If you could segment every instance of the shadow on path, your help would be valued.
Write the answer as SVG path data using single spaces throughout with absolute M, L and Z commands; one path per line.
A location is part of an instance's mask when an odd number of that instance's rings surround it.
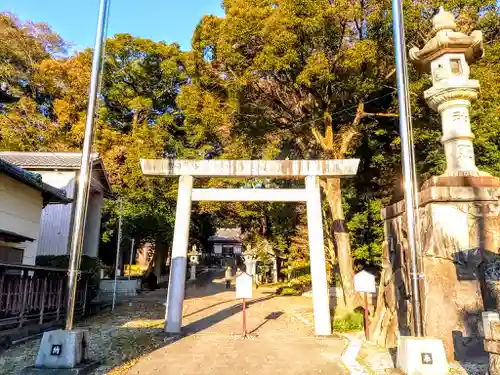
M 250 330 L 249 334 L 253 334 L 261 328 L 268 322 L 271 320 L 275 320 L 279 318 L 280 316 L 284 314 L 284 312 L 282 311 L 276 311 L 278 312 L 274 312 L 265 317 L 265 320 L 256 327 L 251 331 Z
M 189 324 L 182 329 L 187 334 L 191 334 L 199 332 L 208 328 L 238 313 L 242 311 L 242 303 L 237 304 L 217 312 L 216 313 Z M 262 297 L 255 299 L 246 302 L 246 307 L 249 308 L 254 304 L 266 301 L 275 297 L 277 295 L 267 295 L 269 296 Z
M 234 286 L 230 289 L 226 289 L 224 281 L 224 270 L 216 270 L 210 269 L 198 275 L 196 280 L 188 280 L 186 283 L 186 289 L 185 300 L 196 298 L 199 298 L 217 295 L 217 294 L 232 290 L 235 291 Z
M 234 300 L 229 300 L 229 299 L 224 301 L 218 302 L 200 309 L 193 312 L 191 312 L 188 314 L 183 315 L 183 318 L 186 318 L 204 311 L 220 305 L 225 304 L 232 302 L 234 302 Z

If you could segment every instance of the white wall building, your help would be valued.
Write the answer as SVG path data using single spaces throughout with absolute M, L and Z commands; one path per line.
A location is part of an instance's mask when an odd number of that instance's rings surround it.
M 41 223 L 42 210 L 49 208 L 54 204 L 58 206 L 71 206 L 71 200 L 66 197 L 64 191 L 57 189 L 43 182 L 40 175 L 28 172 L 11 164 L 0 158 L 0 262 L 7 263 L 34 265 L 36 259 Z
M 78 177 L 81 161 L 81 153 L 20 152 L 0 152 L 0 158 L 27 170 L 40 174 L 44 183 L 49 184 L 64 191 L 69 199 L 76 199 Z M 47 206 L 43 210 L 41 218 L 37 255 L 64 255 L 69 254 L 75 202 L 71 204 L 59 204 Z M 105 197 L 110 196 L 112 191 L 102 160 L 95 152 L 92 156 L 92 178 L 86 217 L 83 247 L 83 254 L 97 258 L 100 235 L 101 215 Z
M 242 253 L 242 245 L 241 228 L 218 228 L 214 236 L 209 237 L 208 241 L 212 244 L 212 251 L 214 255 L 222 257 L 231 257 L 240 256 Z

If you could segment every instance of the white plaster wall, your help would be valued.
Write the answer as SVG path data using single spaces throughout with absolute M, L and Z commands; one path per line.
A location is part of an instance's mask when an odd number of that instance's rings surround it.
M 4 245 L 18 248 L 24 250 L 23 260 L 23 264 L 34 265 L 37 253 L 37 247 L 40 230 L 41 213 L 43 205 L 42 193 L 24 184 L 5 175 L 0 175 L 0 228 L 28 237 L 33 238 L 33 242 L 29 241 L 13 244 L 3 243 Z
M 69 254 L 70 239 L 74 202 L 67 204 L 49 204 L 42 210 L 40 237 L 38 247 L 38 255 L 64 255 Z M 69 198 L 74 198 L 75 192 L 75 183 L 76 171 L 45 171 L 37 170 L 33 172 L 41 174 L 44 182 L 65 191 Z
M 75 202 L 68 204 L 51 204 L 46 206 L 42 211 L 40 238 L 38 248 L 38 255 L 64 255 L 69 254 L 71 242 L 71 237 Z M 87 211 L 84 233 L 83 250 L 83 254 L 95 257 L 98 257 L 98 250 L 100 235 L 100 229 L 102 210 L 104 203 L 103 189 L 99 181 L 100 171 L 92 171 L 92 184 Z M 65 191 L 67 196 L 76 200 L 76 182 L 79 171 L 71 170 L 33 170 L 33 172 L 41 174 L 43 182 Z
M 214 253 L 217 254 L 222 254 L 222 245 L 220 244 L 214 244 Z
M 125 295 L 128 296 L 132 296 L 137 295 L 137 290 L 141 287 L 139 279 L 130 279 L 132 280 L 118 279 L 116 285 L 116 294 L 121 296 Z M 114 280 L 110 279 L 105 279 L 100 281 L 99 290 L 101 294 L 112 294 L 114 287 Z
M 83 254 L 94 257 L 98 257 L 98 250 L 100 237 L 101 217 L 104 201 L 102 192 L 94 192 L 89 195 L 89 200 L 86 217 L 83 248 Z
M 74 198 L 74 190 L 75 180 L 77 172 L 73 170 L 63 170 L 59 171 L 55 170 L 30 170 L 30 171 L 41 175 L 43 182 L 49 184 L 54 187 L 64 190 L 69 198 Z

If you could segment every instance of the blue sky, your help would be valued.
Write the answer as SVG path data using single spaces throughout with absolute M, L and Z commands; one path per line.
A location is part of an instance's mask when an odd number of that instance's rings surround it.
M 152 39 L 156 41 L 164 40 L 169 43 L 176 41 L 180 44 L 183 50 L 189 50 L 193 31 L 203 15 L 208 14 L 223 15 L 220 0 L 111 0 L 111 9 L 108 30 L 108 37 L 118 33 L 129 33 L 135 36 Z M 0 0 L 0 11 L 6 11 L 14 13 L 22 20 L 28 19 L 38 22 L 46 22 L 67 41 L 71 42 L 77 50 L 93 46 L 95 35 L 99 3 L 99 0 Z

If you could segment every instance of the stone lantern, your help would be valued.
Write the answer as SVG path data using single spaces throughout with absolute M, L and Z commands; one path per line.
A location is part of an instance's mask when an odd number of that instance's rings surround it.
M 482 57 L 484 52 L 482 43 L 483 39 L 482 31 L 473 31 L 470 36 L 457 31 L 454 16 L 441 7 L 439 12 L 433 19 L 433 32 L 435 36 L 428 41 L 422 49 L 415 47 L 409 50 L 410 58 L 417 68 L 432 75 L 433 86 L 424 92 L 424 97 L 431 108 L 440 113 L 442 125 L 442 136 L 441 141 L 445 149 L 446 163 L 446 176 L 473 175 L 487 175 L 479 171 L 475 164 L 474 151 L 472 142 L 474 138 L 470 125 L 469 112 L 471 101 L 477 99 L 480 85 L 478 81 L 469 79 L 470 70 L 469 65 Z
M 197 248 L 196 245 L 192 245 L 192 249 L 188 254 L 189 258 L 190 272 L 190 280 L 196 280 L 196 267 L 199 263 L 199 255 L 200 257 L 201 253 L 197 252 Z
M 252 249 L 250 244 L 246 245 L 246 249 L 243 254 L 245 266 L 246 268 L 246 273 L 251 274 L 249 275 L 255 276 L 256 270 L 256 258 L 255 260 L 256 255 L 254 251 Z
M 433 176 L 423 183 L 419 193 L 418 221 L 419 227 L 419 266 L 422 324 L 425 335 L 441 340 L 448 360 L 466 361 L 470 353 L 483 350 L 482 318 L 481 311 L 496 311 L 494 294 L 489 286 L 496 277 L 489 276 L 487 270 L 495 266 L 499 260 L 500 238 L 500 179 L 478 170 L 475 161 L 473 143 L 474 136 L 471 130 L 469 111 L 471 104 L 478 96 L 480 83 L 470 79 L 470 65 L 483 56 L 483 37 L 481 31 L 473 31 L 469 36 L 457 30 L 454 15 L 441 8 L 433 19 L 433 36 L 421 49 L 414 47 L 409 52 L 409 57 L 416 68 L 432 75 L 432 86 L 424 92 L 424 97 L 430 108 L 440 113 L 442 126 L 442 139 L 446 160 L 446 172 L 440 176 Z M 385 338 L 389 342 L 401 342 L 401 337 L 411 334 L 411 314 L 406 314 L 412 307 L 404 297 L 410 291 L 408 274 L 400 271 L 407 268 L 408 247 L 404 200 L 381 209 L 381 217 L 384 222 L 385 240 L 382 257 L 386 276 L 386 284 L 397 290 L 403 291 L 393 301 L 386 300 L 386 308 L 400 311 L 391 324 L 399 328 Z

